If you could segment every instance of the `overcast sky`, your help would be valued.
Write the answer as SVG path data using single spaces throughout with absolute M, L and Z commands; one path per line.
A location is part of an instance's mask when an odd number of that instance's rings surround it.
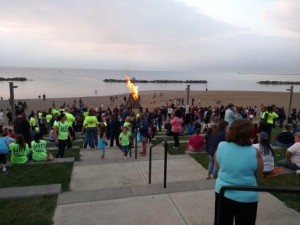
M 0 66 L 39 66 L 143 70 L 188 70 L 280 72 L 295 73 L 300 72 L 300 0 L 0 0 Z

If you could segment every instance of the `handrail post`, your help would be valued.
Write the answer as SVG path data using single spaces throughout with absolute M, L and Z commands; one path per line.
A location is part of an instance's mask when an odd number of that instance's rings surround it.
M 138 132 L 139 131 L 135 130 L 135 159 L 137 159 L 137 136 Z
M 167 172 L 167 153 L 168 145 L 166 140 L 164 140 L 164 188 L 166 188 Z
M 131 143 L 129 146 L 129 156 L 131 159 L 132 155 L 131 148 Z
M 149 184 L 151 184 L 151 180 L 152 166 L 152 148 L 153 146 L 150 147 L 149 156 Z

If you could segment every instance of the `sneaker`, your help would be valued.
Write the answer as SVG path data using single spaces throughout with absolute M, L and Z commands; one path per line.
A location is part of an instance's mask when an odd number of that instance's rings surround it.
M 4 174 L 8 174 L 8 173 L 7 169 L 2 168 L 2 173 Z
M 297 171 L 296 169 L 296 173 L 295 171 L 296 175 L 300 175 L 300 169 L 298 169 Z

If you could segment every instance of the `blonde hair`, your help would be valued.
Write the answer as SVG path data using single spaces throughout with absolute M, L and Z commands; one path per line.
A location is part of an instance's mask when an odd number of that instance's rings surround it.
M 300 132 L 297 132 L 293 135 L 296 136 L 300 139 Z

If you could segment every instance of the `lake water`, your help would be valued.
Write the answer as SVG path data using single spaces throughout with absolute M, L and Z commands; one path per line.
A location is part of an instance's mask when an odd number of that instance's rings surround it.
M 153 80 L 158 79 L 191 80 L 208 80 L 207 86 L 208 90 L 227 90 L 250 91 L 286 92 L 290 85 L 280 85 L 276 86 L 270 85 L 260 85 L 255 82 L 265 80 L 290 81 L 300 81 L 300 75 L 256 74 L 240 74 L 236 72 L 217 73 L 213 72 L 165 71 L 137 71 L 115 70 L 89 69 L 44 68 L 22 67 L 0 67 L 0 77 L 25 77 L 31 81 L 23 82 L 14 82 L 14 86 L 19 86 L 15 90 L 15 99 L 37 98 L 40 95 L 46 94 L 46 98 L 59 97 L 69 97 L 104 96 L 128 93 L 128 89 L 125 83 L 106 83 L 102 81 L 107 78 L 124 79 L 126 75 L 132 78 Z M 146 84 L 137 84 L 139 91 L 160 90 L 185 90 L 188 84 L 158 84 L 148 83 Z M 9 98 L 9 82 L 0 82 L 0 95 L 5 99 Z M 206 90 L 206 84 L 190 84 L 191 90 Z M 294 92 L 300 92 L 300 86 L 294 86 Z

